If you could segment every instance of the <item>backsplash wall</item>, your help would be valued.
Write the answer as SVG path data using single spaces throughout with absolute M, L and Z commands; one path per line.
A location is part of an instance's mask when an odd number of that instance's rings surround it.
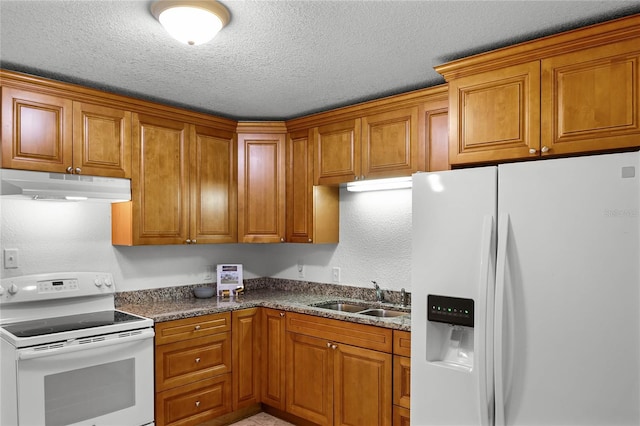
M 383 288 L 398 290 L 403 287 L 410 291 L 411 217 L 411 190 L 401 190 L 366 193 L 349 193 L 341 188 L 340 215 L 340 243 L 324 245 L 286 244 L 245 244 L 121 247 L 111 246 L 111 210 L 109 204 L 89 203 L 68 203 L 2 199 L 0 209 L 1 215 L 1 248 L 18 249 L 19 268 L 5 269 L 2 255 L 2 277 L 60 271 L 92 270 L 112 272 L 119 291 L 124 291 L 202 283 L 206 281 L 207 266 L 222 263 L 243 263 L 245 278 L 269 277 L 325 283 L 333 283 L 332 267 L 340 267 L 340 284 L 365 287 L 371 286 L 370 281 L 375 279 Z M 302 278 L 297 265 L 302 265 Z

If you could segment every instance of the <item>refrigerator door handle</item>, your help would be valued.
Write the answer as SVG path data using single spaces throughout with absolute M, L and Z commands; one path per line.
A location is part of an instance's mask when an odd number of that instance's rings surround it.
M 489 426 L 493 424 L 493 378 L 493 316 L 494 285 L 495 279 L 494 259 L 495 247 L 495 233 L 494 216 L 486 215 L 483 220 L 482 241 L 480 256 L 480 273 L 479 280 L 480 290 L 479 294 L 481 299 L 479 305 L 487 307 L 484 312 L 485 317 L 480 321 L 484 328 L 484 338 L 478 341 L 485 347 L 479 348 L 479 353 L 485 355 L 478 360 L 478 391 L 480 412 L 481 426 Z
M 510 373 L 504 369 L 504 361 L 503 357 L 505 344 L 510 344 L 514 339 L 508 339 L 507 343 L 503 334 L 505 322 L 504 317 L 505 309 L 508 309 L 509 302 L 505 300 L 507 295 L 506 283 L 507 263 L 507 246 L 509 235 L 509 215 L 505 213 L 499 215 L 498 224 L 498 238 L 496 272 L 494 335 L 494 366 L 495 388 L 495 426 L 505 426 L 505 399 L 508 388 L 504 385 L 508 382 L 507 375 Z

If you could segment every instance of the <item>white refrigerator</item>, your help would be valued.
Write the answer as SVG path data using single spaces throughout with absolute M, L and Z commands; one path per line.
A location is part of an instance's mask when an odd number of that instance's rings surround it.
M 636 152 L 517 163 L 413 175 L 411 425 L 640 425 L 640 154 Z

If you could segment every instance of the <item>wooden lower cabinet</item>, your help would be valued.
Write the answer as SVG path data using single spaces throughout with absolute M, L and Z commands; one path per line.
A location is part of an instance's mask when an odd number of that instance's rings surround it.
M 260 402 L 260 325 L 261 316 L 259 308 L 252 308 L 232 312 L 232 390 L 233 400 L 232 407 L 234 411 Z
M 390 340 L 391 330 L 291 313 L 287 318 L 286 365 L 286 411 L 290 413 L 319 425 L 369 425 L 390 426 L 392 421 L 392 360 Z M 386 345 L 383 341 L 388 340 L 389 346 L 388 353 L 366 347 L 367 338 L 371 339 L 372 346 Z M 363 343 L 365 347 L 355 346 L 344 341 L 355 340 Z M 333 333 L 333 338 L 327 338 L 327 334 Z
M 281 310 L 262 308 L 261 339 L 261 393 L 262 403 L 283 411 L 285 410 L 285 353 L 286 313 Z
M 194 425 L 232 411 L 231 313 L 223 313 L 165 322 L 156 324 L 155 355 L 155 425 L 188 426 Z
M 393 335 L 393 371 L 393 426 L 409 426 L 410 422 L 410 400 L 411 378 L 410 366 L 411 336 L 410 332 L 394 330 Z

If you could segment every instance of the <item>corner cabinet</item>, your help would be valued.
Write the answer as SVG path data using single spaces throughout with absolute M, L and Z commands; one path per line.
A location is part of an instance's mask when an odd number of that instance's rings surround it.
M 77 101 L 51 90 L 44 92 L 39 87 L 27 88 L 16 88 L 7 86 L 4 80 L 2 90 L 2 167 L 28 170 L 126 178 L 130 178 L 131 146 L 131 112 L 94 103 Z
M 302 130 L 287 134 L 286 150 L 286 241 L 297 243 L 338 243 L 339 237 L 339 188 L 335 186 L 313 186 L 313 151 L 309 137 L 310 131 Z
M 242 243 L 277 243 L 285 241 L 285 142 L 286 129 L 283 123 L 238 123 L 238 240 Z
M 232 132 L 155 116 L 133 113 L 133 143 L 132 202 L 112 204 L 112 244 L 119 245 L 187 244 L 206 243 L 228 243 L 237 241 L 236 214 L 236 150 L 234 136 Z
M 455 165 L 548 157 L 602 151 L 610 151 L 640 146 L 640 14 L 571 31 L 466 58 L 436 67 L 449 83 L 450 141 L 450 162 Z

